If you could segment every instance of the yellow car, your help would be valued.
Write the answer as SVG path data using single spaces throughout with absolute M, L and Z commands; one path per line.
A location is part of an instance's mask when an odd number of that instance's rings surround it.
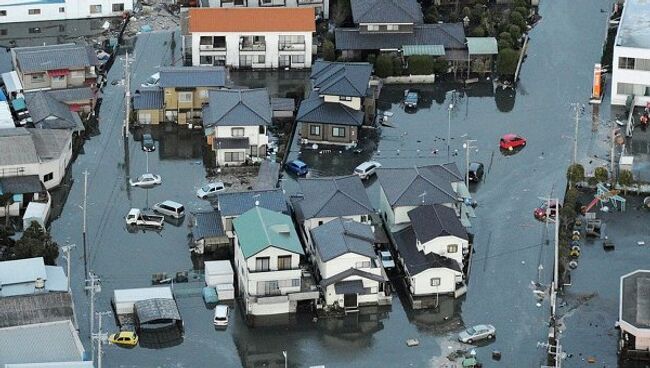
M 110 335 L 108 339 L 110 343 L 118 345 L 127 346 L 136 346 L 138 343 L 138 335 L 134 332 L 127 331 L 123 331 L 116 334 Z

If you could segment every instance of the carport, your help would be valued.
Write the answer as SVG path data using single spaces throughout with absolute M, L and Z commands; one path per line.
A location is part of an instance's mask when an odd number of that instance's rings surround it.
M 173 325 L 177 326 L 180 329 L 182 329 L 182 320 L 175 299 L 162 299 L 156 298 L 139 301 L 135 303 L 135 310 L 136 324 L 138 329 L 156 329 Z

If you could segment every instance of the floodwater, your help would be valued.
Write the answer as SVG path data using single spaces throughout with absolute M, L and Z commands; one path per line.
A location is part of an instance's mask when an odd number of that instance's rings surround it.
M 131 350 L 105 345 L 104 365 L 108 367 L 284 367 L 283 351 L 287 351 L 289 368 L 324 364 L 328 367 L 375 367 L 379 362 L 388 367 L 437 367 L 447 354 L 458 348 L 453 335 L 467 324 L 494 323 L 499 333 L 495 341 L 475 348 L 485 367 L 532 367 L 544 362 L 545 352 L 536 343 L 546 339 L 549 308 L 547 300 L 538 308 L 530 286 L 531 281 L 549 282 L 553 251 L 544 225 L 533 220 L 532 211 L 539 203 L 539 196 L 564 194 L 565 168 L 571 159 L 573 131 L 571 101 L 585 102 L 590 93 L 592 65 L 599 60 L 606 15 L 599 10 L 610 6 L 611 0 L 565 0 L 541 3 L 542 20 L 531 33 L 531 43 L 517 91 L 493 91 L 488 80 L 464 90 L 450 83 L 438 83 L 432 87 L 420 86 L 425 101 L 416 113 L 405 113 L 400 103 L 404 87 L 384 87 L 379 108 L 393 112 L 390 122 L 395 126 L 367 132 L 360 151 L 323 152 L 294 149 L 290 157 L 302 157 L 314 168 L 313 175 L 347 175 L 357 163 L 372 157 L 387 166 L 404 166 L 447 161 L 448 104 L 452 101 L 450 159 L 464 168 L 463 139 L 476 139 L 470 160 L 486 164 L 485 181 L 472 190 L 479 204 L 472 228 L 476 241 L 468 294 L 460 300 L 442 299 L 439 310 L 411 311 L 397 294 L 390 307 L 367 311 L 345 319 L 322 319 L 315 321 L 308 315 L 268 319 L 264 326 L 246 327 L 238 310 L 233 313 L 231 324 L 226 331 L 215 331 L 211 323 L 212 311 L 206 308 L 200 296 L 201 281 L 174 285 L 185 329 L 183 339 L 145 344 Z M 205 179 L 203 140 L 199 133 L 162 126 L 151 129 L 158 150 L 147 155 L 140 149 L 140 130 L 135 128 L 125 147 L 121 132 L 124 113 L 124 86 L 110 83 L 105 88 L 98 133 L 85 143 L 84 149 L 72 166 L 70 191 L 60 217 L 52 222 L 51 232 L 58 243 L 74 242 L 72 282 L 83 345 L 89 348 L 89 298 L 83 290 L 84 270 L 82 239 L 83 172 L 88 169 L 88 267 L 101 277 L 102 289 L 95 302 L 96 311 L 109 311 L 113 289 L 150 286 L 152 273 L 184 271 L 202 263 L 188 252 L 186 224 L 165 226 L 164 230 L 132 233 L 126 230 L 123 217 L 131 207 L 150 207 L 154 202 L 170 199 L 183 203 L 190 210 L 208 209 L 209 203 L 197 199 L 193 193 Z M 136 60 L 131 63 L 134 89 L 162 65 L 168 65 L 175 59 L 168 45 L 170 33 L 141 34 L 135 46 Z M 254 87 L 267 84 L 273 96 L 282 96 L 297 85 L 285 73 L 237 75 L 232 80 Z M 497 149 L 499 136 L 512 132 L 528 137 L 529 145 L 514 155 L 503 156 Z M 162 175 L 163 185 L 149 190 L 128 187 L 128 178 L 144 173 L 148 164 L 150 172 Z M 123 65 L 118 59 L 109 73 L 109 81 L 120 81 Z M 580 131 L 581 142 L 596 139 L 588 128 Z M 115 321 L 104 319 L 103 331 L 115 332 Z M 489 359 L 491 351 L 500 350 L 504 356 L 499 363 Z M 421 345 L 409 349 L 404 340 L 417 337 Z M 580 146 L 580 156 L 587 154 L 587 144 Z M 374 201 L 377 183 L 369 186 Z

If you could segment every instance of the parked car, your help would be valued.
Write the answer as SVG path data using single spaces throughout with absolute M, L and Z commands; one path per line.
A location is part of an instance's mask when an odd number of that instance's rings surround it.
M 160 80 L 160 73 L 158 72 L 153 74 L 145 81 L 145 82 L 140 85 L 143 87 L 153 87 L 158 85 Z
M 225 191 L 225 187 L 224 182 L 218 181 L 214 182 L 208 183 L 197 190 L 196 194 L 200 199 L 205 199 L 216 196 L 219 193 Z
M 484 339 L 493 339 L 496 335 L 496 330 L 494 326 L 487 324 L 480 324 L 469 328 L 459 333 L 458 338 L 460 342 L 471 344 L 476 341 Z
M 147 173 L 142 175 L 135 180 L 129 180 L 130 185 L 133 187 L 150 187 L 161 184 L 161 176 L 152 174 L 151 173 Z
M 308 165 L 303 162 L 299 160 L 294 160 L 289 162 L 285 164 L 286 170 L 298 176 L 303 176 L 307 174 L 308 172 Z
M 164 224 L 164 217 L 159 215 L 147 214 L 143 213 L 140 209 L 132 208 L 127 215 L 125 219 L 127 225 L 149 227 L 153 227 L 161 229 Z
M 375 173 L 376 169 L 382 166 L 380 163 L 373 161 L 368 161 L 361 164 L 355 168 L 354 173 L 355 175 L 359 176 L 362 180 L 367 179 L 367 178 Z
M 523 137 L 519 136 L 515 134 L 505 134 L 500 140 L 500 148 L 504 150 L 512 150 L 526 146 L 527 140 Z
M 551 219 L 555 219 L 557 215 L 559 209 L 561 209 L 561 204 L 554 200 L 550 200 L 550 209 L 548 208 L 549 202 L 545 201 L 538 207 L 534 211 L 534 217 L 538 220 L 543 221 L 547 220 L 547 216 Z M 546 210 L 549 209 L 549 211 Z
M 390 251 L 381 251 L 380 254 L 381 261 L 384 268 L 385 269 L 391 269 L 395 267 L 395 263 Z
M 110 335 L 108 339 L 109 343 L 116 344 L 114 345 L 128 346 L 132 347 L 137 345 L 139 340 L 138 336 L 135 332 L 127 331 L 123 331 L 118 333 Z
M 213 323 L 216 327 L 220 327 L 225 328 L 228 326 L 229 308 L 228 306 L 224 305 L 217 305 L 215 308 Z
M 407 90 L 406 89 L 405 94 L 404 104 L 406 108 L 417 108 L 418 103 L 419 99 L 419 92 L 416 90 Z
M 167 200 L 162 202 L 154 204 L 153 209 L 156 212 L 160 214 L 170 216 L 176 218 L 180 218 L 185 216 L 184 207 L 182 204 L 169 200 Z
M 148 152 L 156 151 L 155 150 L 155 144 L 151 134 L 146 133 L 142 135 L 142 150 Z
M 477 183 L 481 181 L 484 173 L 484 167 L 482 163 L 478 162 L 472 162 L 469 164 L 468 177 L 468 181 L 471 183 Z

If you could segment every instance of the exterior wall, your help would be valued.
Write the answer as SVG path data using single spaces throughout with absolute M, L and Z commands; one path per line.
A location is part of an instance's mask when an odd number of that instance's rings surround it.
M 304 63 L 291 63 L 290 68 L 310 68 L 312 63 L 312 32 L 255 32 L 251 33 L 229 32 L 218 32 L 213 33 L 203 32 L 197 32 L 192 34 L 191 40 L 192 56 L 192 65 L 196 66 L 201 65 L 209 65 L 200 63 L 200 56 L 207 56 L 226 55 L 226 66 L 237 69 L 240 68 L 240 55 L 249 55 L 255 57 L 263 55 L 265 59 L 263 63 L 255 62 L 250 66 L 254 69 L 275 68 L 280 68 L 280 61 L 279 59 L 281 55 L 304 55 Z M 304 36 L 305 44 L 303 50 L 279 50 L 279 41 L 280 35 L 286 36 L 299 35 Z M 240 37 L 245 37 L 248 36 L 265 36 L 265 50 L 251 51 L 240 51 Z M 200 36 L 225 36 L 226 42 L 226 51 L 200 48 Z
M 379 282 L 356 276 L 351 276 L 341 281 L 362 280 L 364 288 L 370 288 L 371 290 L 369 294 L 361 295 L 357 294 L 357 301 L 358 305 L 369 304 L 377 304 L 379 300 Z M 334 284 L 327 286 L 325 292 L 325 301 L 327 305 L 331 306 L 337 303 L 341 308 L 344 304 L 344 294 L 337 294 L 335 290 L 335 285 Z
M 381 268 L 377 266 L 376 260 L 354 253 L 347 253 L 327 262 L 323 262 L 319 259 L 317 263 L 321 277 L 324 279 L 329 278 L 335 275 L 352 268 L 356 268 L 363 271 L 381 276 Z M 356 265 L 361 262 L 370 262 L 371 267 L 356 267 Z
M 463 256 L 463 250 L 469 249 L 468 241 L 455 236 L 442 236 L 431 240 L 423 244 L 418 241 L 417 244 L 418 250 L 422 251 L 425 254 L 433 253 L 456 260 L 462 268 Z M 447 253 L 447 245 L 457 245 L 457 251 L 454 253 Z
M 137 119 L 140 124 L 146 124 L 157 125 L 164 121 L 163 113 L 162 110 L 137 110 Z
M 421 272 L 416 275 L 410 277 L 410 284 L 409 289 L 412 295 L 416 296 L 421 295 L 430 295 L 438 293 L 442 294 L 447 293 L 453 293 L 456 289 L 456 281 L 462 281 L 462 274 L 459 272 L 444 268 L 433 268 Z M 439 286 L 431 286 L 431 278 L 440 278 L 441 282 Z
M 627 322 L 623 320 L 619 320 L 619 324 L 622 333 L 629 333 L 635 337 L 635 344 L 633 348 L 639 350 L 650 350 L 650 329 L 638 328 Z
M 385 224 L 388 226 L 389 230 L 394 231 L 393 229 L 395 224 L 395 215 L 392 208 L 389 203 L 385 194 L 383 188 L 381 188 L 380 193 L 380 204 L 379 206 L 381 215 L 384 220 Z
M 359 23 L 359 29 L 361 33 L 413 33 L 413 23 Z M 388 30 L 389 25 L 399 28 L 395 30 Z M 380 27 L 377 29 L 369 30 L 369 25 L 371 26 Z
M 251 148 L 245 149 L 220 149 L 214 142 L 214 138 L 232 138 L 232 128 L 244 128 L 244 137 L 248 137 L 250 146 L 256 146 L 257 155 L 252 155 L 255 158 L 265 156 L 266 152 L 265 151 L 268 144 L 268 137 L 266 133 L 266 127 L 264 135 L 259 133 L 259 126 L 219 126 L 214 129 L 214 135 L 209 138 L 209 144 L 212 145 L 216 155 L 217 164 L 222 165 L 240 165 L 246 162 L 229 162 L 225 160 L 225 152 L 244 152 L 247 160 L 251 154 Z
M 208 97 L 208 87 L 197 87 L 192 90 L 192 102 L 180 102 L 178 99 L 178 92 L 189 92 L 189 89 L 164 88 L 164 108 L 167 110 L 192 110 L 190 109 L 201 111 L 203 104 L 207 103 Z
M 18 72 L 25 91 L 45 89 L 60 89 L 86 86 L 88 84 L 94 84 L 97 77 L 94 66 L 86 69 L 78 69 L 70 70 L 68 75 L 61 79 L 51 78 L 46 71 L 34 73 L 29 73 L 23 74 L 20 70 L 18 65 Z M 39 75 L 43 77 L 41 81 L 36 81 L 32 78 Z
M 6 11 L 6 16 L 0 17 L 0 23 L 27 22 L 74 19 L 111 17 L 120 16 L 125 12 L 133 10 L 133 0 L 59 0 L 61 1 L 48 3 L 40 2 L 36 3 L 28 1 L 9 1 L 9 3 L 18 5 L 2 5 L 0 2 L 0 11 Z M 101 5 L 101 13 L 90 13 L 90 5 Z M 124 4 L 124 11 L 113 12 L 112 9 L 113 4 Z M 40 14 L 29 15 L 29 9 L 40 9 Z M 59 11 L 61 7 L 65 10 L 63 12 Z
M 357 141 L 357 135 L 358 127 L 353 126 L 349 126 L 326 124 L 311 123 L 301 122 L 301 137 L 308 142 L 312 142 L 336 145 L 346 145 L 358 142 Z M 345 129 L 345 137 L 333 137 L 333 128 L 341 128 Z M 320 135 L 312 135 L 310 131 L 311 126 L 320 126 Z
M 59 185 L 65 175 L 65 172 L 71 160 L 72 154 L 72 139 L 71 136 L 66 144 L 66 148 L 63 153 L 59 158 L 32 164 L 22 165 L 9 165 L 0 167 L 0 177 L 5 176 L 28 175 L 38 175 L 41 180 L 44 184 L 45 188 L 49 190 Z M 52 179 L 45 181 L 45 176 L 51 173 L 53 175 Z
M 612 65 L 613 63 L 612 73 L 611 104 L 616 105 L 625 105 L 628 94 L 618 94 L 618 83 L 628 83 L 638 85 L 633 93 L 637 96 L 636 106 L 646 106 L 646 102 L 650 102 L 650 71 L 641 70 L 619 69 L 619 58 L 623 57 L 643 59 L 650 59 L 650 49 L 634 48 L 614 46 Z
M 339 96 L 329 95 L 321 95 L 325 102 L 332 103 L 338 103 L 349 107 L 355 110 L 359 111 L 361 110 L 362 102 L 361 98 L 357 97 L 352 97 L 352 101 L 339 100 Z
M 234 2 L 225 2 L 222 0 L 209 0 L 209 6 L 212 7 L 295 7 L 314 7 L 316 14 L 322 13 L 323 19 L 329 19 L 329 0 L 243 0 L 243 5 L 234 5 Z

